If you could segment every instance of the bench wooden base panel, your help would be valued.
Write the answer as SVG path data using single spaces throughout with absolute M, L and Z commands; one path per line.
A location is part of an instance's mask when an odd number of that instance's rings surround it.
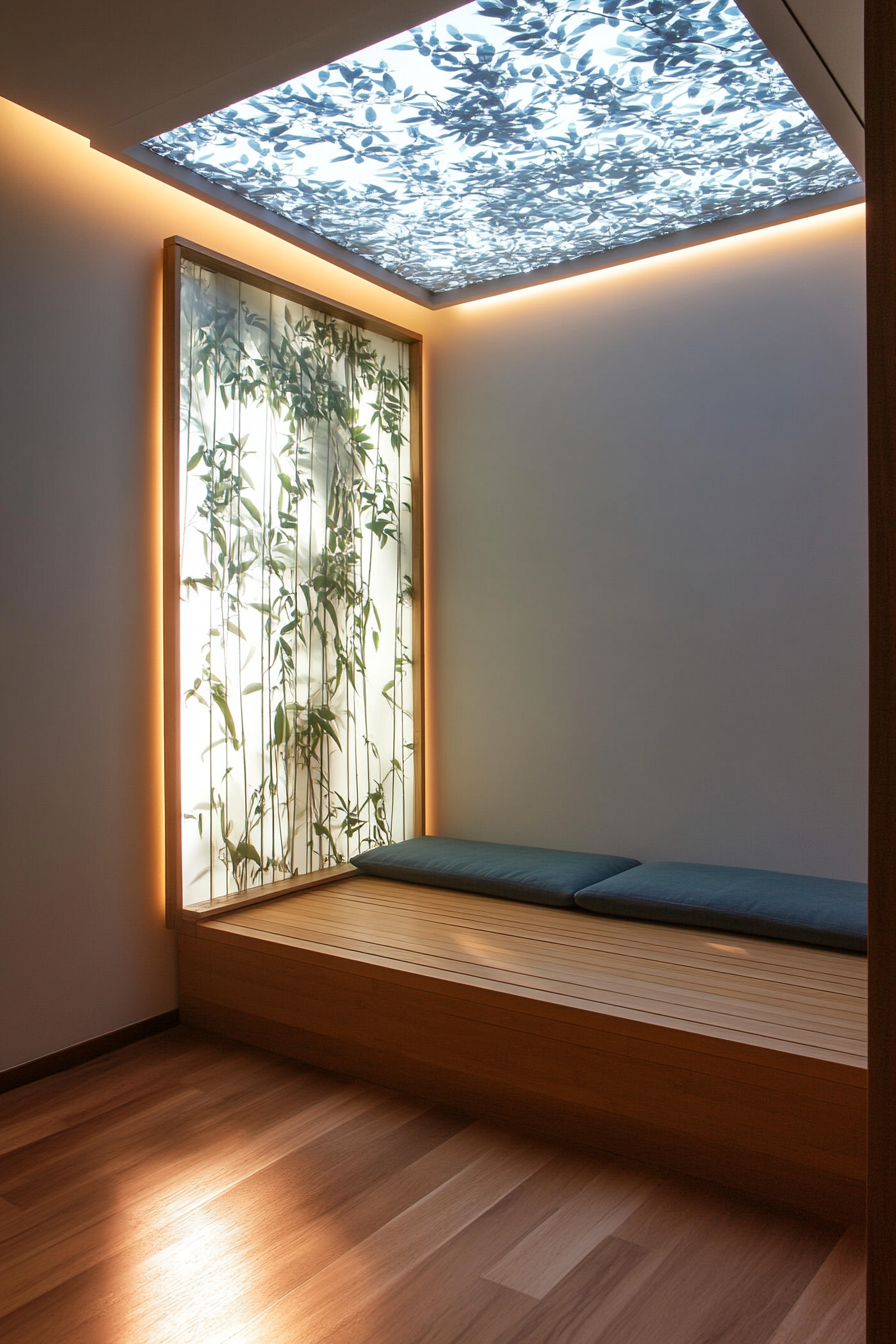
M 842 1222 L 860 1221 L 864 1207 L 864 1138 L 866 1092 L 864 1071 L 838 1063 L 679 1030 L 379 965 L 323 950 L 299 946 L 218 921 L 208 921 L 181 937 L 181 1020 L 325 1068 L 412 1093 L 530 1131 L 716 1182 L 766 1200 Z

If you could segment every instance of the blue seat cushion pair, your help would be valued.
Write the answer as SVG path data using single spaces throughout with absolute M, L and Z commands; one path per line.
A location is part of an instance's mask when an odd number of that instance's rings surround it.
M 767 937 L 861 953 L 867 947 L 867 889 L 865 884 L 762 870 L 670 862 L 640 864 L 637 860 L 615 856 L 431 837 L 423 837 L 368 851 L 351 861 L 364 873 L 542 905 L 581 909 L 602 915 L 686 925 Z

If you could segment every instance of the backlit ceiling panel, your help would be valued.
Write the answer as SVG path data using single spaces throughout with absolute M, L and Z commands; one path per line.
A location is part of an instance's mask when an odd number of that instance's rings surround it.
M 145 147 L 434 292 L 509 276 L 857 183 L 858 175 L 731 0 L 526 0 L 477 0 L 431 22 L 146 142 Z

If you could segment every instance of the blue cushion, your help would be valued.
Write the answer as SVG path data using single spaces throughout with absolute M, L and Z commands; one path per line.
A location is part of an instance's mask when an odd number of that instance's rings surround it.
M 437 837 L 420 837 L 392 845 L 366 851 L 350 861 L 364 873 L 388 878 L 449 888 L 541 905 L 574 908 L 574 894 L 583 887 L 633 867 L 638 861 L 622 857 Z
M 693 925 L 730 932 L 751 934 L 863 953 L 867 946 L 867 889 L 866 884 L 753 869 L 670 862 L 648 863 L 577 891 L 575 899 L 579 906 L 595 913 L 669 923 Z

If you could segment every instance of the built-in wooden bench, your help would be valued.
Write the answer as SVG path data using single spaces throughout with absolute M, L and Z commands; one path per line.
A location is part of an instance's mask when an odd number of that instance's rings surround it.
M 864 1149 L 867 1082 L 865 1034 L 866 962 L 860 956 L 754 938 L 608 918 L 357 876 L 189 924 L 180 938 L 181 1020 L 315 1064 L 423 1095 L 505 1122 L 698 1176 L 846 1222 L 861 1218 L 864 1200 Z

